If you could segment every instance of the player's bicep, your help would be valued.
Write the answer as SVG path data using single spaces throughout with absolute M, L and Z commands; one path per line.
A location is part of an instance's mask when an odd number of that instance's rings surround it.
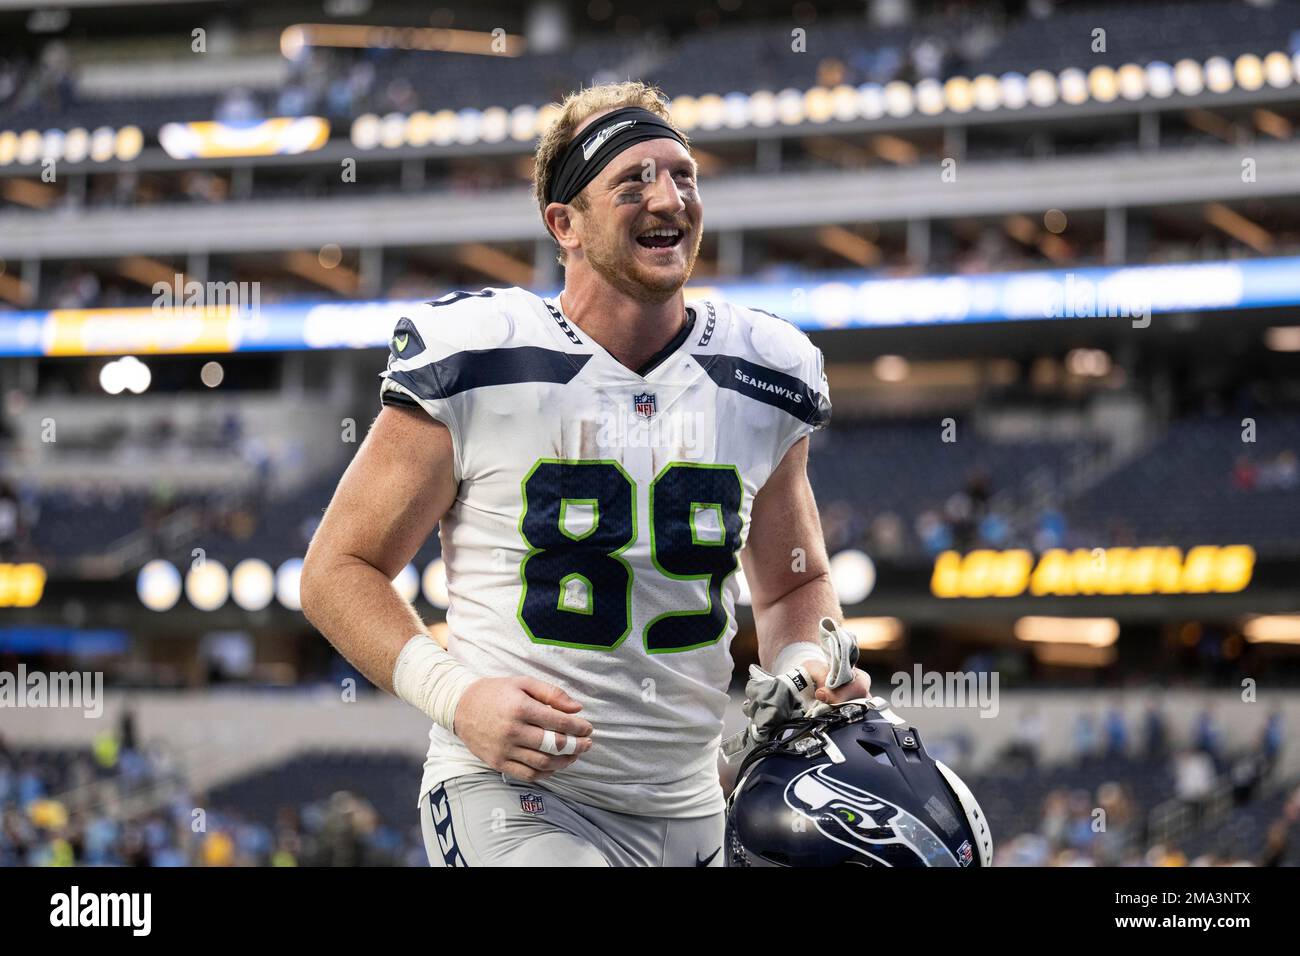
M 770 604 L 828 570 L 828 562 L 817 508 L 806 470 L 808 442 L 806 437 L 795 442 L 755 497 L 746 548 L 740 554 L 754 605 L 760 607 Z
M 448 428 L 417 409 L 388 405 L 382 409 L 363 444 L 342 477 L 310 546 L 308 557 L 361 559 L 391 577 L 395 577 L 417 552 L 455 500 L 458 486 L 454 474 L 452 441 Z

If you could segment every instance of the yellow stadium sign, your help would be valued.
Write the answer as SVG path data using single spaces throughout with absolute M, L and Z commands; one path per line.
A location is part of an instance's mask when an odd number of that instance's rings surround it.
M 1217 546 L 1205 545 L 1184 551 L 1176 547 L 1124 547 L 1046 551 L 1037 558 L 1027 550 L 976 550 L 964 555 L 946 550 L 936 558 L 931 581 L 932 594 L 941 598 L 969 598 L 1041 596 L 1185 594 L 1234 593 L 1245 589 L 1251 582 L 1256 559 L 1254 549 L 1246 545 Z
M 148 308 L 77 310 L 57 310 L 49 313 L 45 331 L 45 354 L 53 356 L 136 353 L 213 353 L 234 351 L 238 348 L 239 328 L 237 307 L 225 306 L 196 309 L 182 307 L 159 310 Z
M 249 124 L 229 124 L 216 121 L 179 122 L 164 124 L 159 131 L 159 143 L 172 159 L 220 158 L 301 154 L 321 149 L 329 139 L 330 127 L 328 121 L 320 117 L 276 117 Z
M 33 607 L 41 600 L 46 579 L 46 573 L 41 565 L 33 563 L 14 564 L 0 563 L 0 607 Z

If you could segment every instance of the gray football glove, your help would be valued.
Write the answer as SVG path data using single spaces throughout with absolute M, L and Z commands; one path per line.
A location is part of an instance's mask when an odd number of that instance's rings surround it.
M 816 700 L 813 683 L 806 669 L 800 666 L 780 675 L 770 674 L 757 665 L 751 665 L 743 711 L 749 719 L 747 727 L 722 741 L 723 758 L 730 763 L 758 744 L 768 741 L 777 728 L 800 716 L 815 716 L 829 709 L 829 705 Z M 858 659 L 857 639 L 852 633 L 840 627 L 831 618 L 823 618 L 819 625 L 819 642 L 828 662 L 826 687 L 835 688 L 850 681 Z

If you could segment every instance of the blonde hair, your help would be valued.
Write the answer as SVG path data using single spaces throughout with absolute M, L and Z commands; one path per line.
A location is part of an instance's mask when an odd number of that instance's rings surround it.
M 549 185 L 553 162 L 573 138 L 578 128 L 593 115 L 599 112 L 633 106 L 640 107 L 656 114 L 671 125 L 671 116 L 666 95 L 658 88 L 638 80 L 597 85 L 571 93 L 558 106 L 559 112 L 555 120 L 540 136 L 534 155 L 533 190 L 545 226 L 546 195 Z M 579 194 L 571 203 L 582 212 L 587 208 L 585 195 Z M 562 247 L 557 257 L 562 265 L 566 259 Z M 678 130 L 684 142 L 689 143 L 685 134 Z

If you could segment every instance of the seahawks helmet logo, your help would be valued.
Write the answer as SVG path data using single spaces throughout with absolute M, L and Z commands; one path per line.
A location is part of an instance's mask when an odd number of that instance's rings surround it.
M 636 124 L 637 120 L 626 120 L 604 128 L 582 145 L 583 161 L 589 161 L 594 154 L 615 132 Z
M 823 836 L 860 854 L 861 858 L 848 861 L 865 866 L 917 866 L 943 867 L 960 865 L 955 856 L 924 822 L 895 804 L 847 784 L 829 775 L 833 764 L 826 763 L 810 768 L 796 776 L 787 784 L 784 795 L 785 802 L 797 815 L 812 822 Z

